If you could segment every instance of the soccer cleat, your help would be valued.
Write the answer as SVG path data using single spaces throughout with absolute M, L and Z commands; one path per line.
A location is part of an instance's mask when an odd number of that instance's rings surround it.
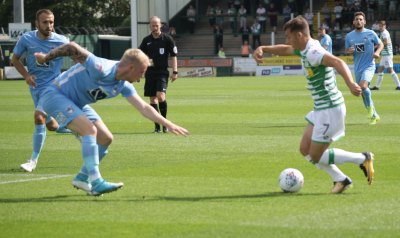
M 352 187 L 352 180 L 348 177 L 347 177 L 342 181 L 338 181 L 334 182 L 334 185 L 331 191 L 331 193 L 336 194 L 342 193 L 344 191 Z
M 20 165 L 20 169 L 21 168 L 27 172 L 31 172 L 36 168 L 37 164 L 37 160 L 30 160 L 32 159 L 29 160 L 25 163 Z
M 82 190 L 88 193 L 91 193 L 91 189 L 92 187 L 88 179 L 88 176 L 80 173 L 73 179 L 72 184 L 74 188 Z
M 374 125 L 380 120 L 380 116 L 379 115 L 372 117 L 370 120 L 370 125 Z
M 59 127 L 56 131 L 57 133 L 64 134 L 69 134 L 73 132 L 69 129 L 64 127 Z
M 158 134 L 156 133 L 161 133 L 161 130 L 159 129 L 155 129 L 153 133 Z
M 379 90 L 379 87 L 374 86 L 373 88 L 370 88 L 370 90 Z
M 398 86 L 394 89 L 396 90 L 400 90 L 400 86 Z
M 368 107 L 367 108 L 368 114 L 368 118 L 372 119 L 374 116 L 374 107 L 370 106 Z
M 368 184 L 371 185 L 373 181 L 374 175 L 374 165 L 373 167 L 374 154 L 371 152 L 364 152 L 365 159 L 363 163 L 363 164 L 360 165 L 360 168 L 363 170 L 364 174 L 367 178 Z
M 108 182 L 101 178 L 98 179 L 92 182 L 92 188 L 90 194 L 91 195 L 95 196 L 99 196 L 105 193 L 109 193 L 117 190 L 123 187 L 124 184 L 122 182 L 116 183 L 112 183 Z
M 169 132 L 168 128 L 164 127 L 163 128 L 163 133 L 168 133 Z

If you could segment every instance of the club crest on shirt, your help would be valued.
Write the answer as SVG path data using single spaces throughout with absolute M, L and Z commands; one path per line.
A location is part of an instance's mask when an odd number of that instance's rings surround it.
M 162 56 L 165 52 L 165 49 L 164 48 L 160 48 L 159 51 L 159 52 Z

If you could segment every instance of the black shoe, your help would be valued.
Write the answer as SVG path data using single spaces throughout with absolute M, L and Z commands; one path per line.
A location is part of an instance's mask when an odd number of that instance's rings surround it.
M 163 127 L 163 133 L 168 133 L 169 130 L 167 129 L 169 128 Z
M 371 90 L 379 90 L 379 88 L 375 86 L 372 88 L 369 89 Z
M 399 86 L 394 89 L 396 90 L 400 90 L 400 86 Z
M 161 131 L 158 127 L 158 129 L 156 128 L 153 133 L 161 133 Z

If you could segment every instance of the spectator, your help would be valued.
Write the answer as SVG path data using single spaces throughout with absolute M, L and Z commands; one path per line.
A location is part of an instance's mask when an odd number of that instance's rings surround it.
M 324 18 L 324 22 L 330 27 L 331 27 L 331 11 L 328 6 L 326 2 L 325 3 L 322 8 L 321 11 L 322 15 L 323 13 Z
M 216 20 L 216 24 L 220 26 L 222 26 L 224 22 L 224 18 L 223 13 L 224 15 L 222 8 L 221 9 L 220 5 L 217 5 L 215 9 Z
M 261 45 L 260 38 L 261 30 L 261 26 L 257 20 L 258 19 L 255 19 L 253 25 L 251 26 L 252 38 L 252 48 L 255 49 L 256 47 L 256 41 L 257 43 L 257 47 Z
M 285 4 L 287 5 L 283 8 L 284 24 L 290 20 L 291 18 L 292 9 L 291 9 L 289 4 Z
M 252 53 L 252 47 L 250 46 L 248 41 L 246 40 L 241 47 L 241 56 L 244 57 L 250 57 Z
M 234 3 L 233 4 L 236 10 L 237 13 L 241 7 L 241 1 L 239 0 L 234 0 Z
M 277 24 L 278 12 L 277 8 L 276 8 L 274 3 L 270 3 L 268 10 L 268 14 L 270 21 L 270 25 L 272 29 L 273 32 L 276 32 Z M 253 48 L 255 48 L 254 46 Z
M 247 11 L 243 4 L 242 4 L 238 12 L 239 17 L 240 21 L 240 26 L 241 28 L 247 25 Z
M 214 28 L 215 47 L 214 48 L 215 54 L 218 54 L 219 49 L 222 47 L 223 47 L 223 29 L 219 26 L 221 25 L 216 24 Z
M 267 12 L 265 8 L 262 3 L 260 3 L 256 11 L 256 17 L 261 26 L 261 30 L 263 34 L 264 33 L 266 32 L 266 22 Z
M 342 15 L 343 7 L 341 2 L 336 2 L 336 6 L 334 8 L 335 19 L 334 24 L 335 26 L 338 22 L 339 26 L 340 30 L 342 27 L 343 22 L 342 21 Z
M 288 0 L 288 3 L 287 3 L 289 7 L 292 11 L 294 14 L 297 10 L 297 9 L 295 0 Z
M 310 36 L 312 37 L 314 31 L 313 28 L 313 18 L 314 16 L 309 7 L 306 11 L 305 15 L 304 13 L 304 18 L 306 19 L 309 26 Z
M 237 23 L 236 18 L 237 14 L 236 9 L 232 3 L 230 6 L 230 7 L 227 12 L 228 18 L 229 16 L 230 27 L 234 36 L 237 36 L 237 32 L 236 27 L 237 29 Z
M 175 40 L 177 36 L 176 28 L 172 26 L 169 28 L 169 33 L 168 34 Z
M 192 6 L 194 5 L 190 5 L 188 9 L 187 10 L 186 14 L 189 27 L 189 31 L 192 35 L 194 32 L 195 25 L 196 19 L 196 11 L 194 7 Z
M 398 44 L 396 44 L 394 50 L 393 54 L 396 55 L 400 55 L 400 45 Z
M 251 32 L 251 28 L 247 25 L 246 25 L 240 29 L 240 32 L 242 36 L 242 43 L 243 45 L 245 41 L 248 41 L 249 43 L 249 36 Z
M 226 58 L 225 52 L 223 47 L 220 47 L 218 53 L 218 57 L 221 58 Z
M 397 15 L 396 17 L 397 9 L 397 1 L 395 0 L 390 0 L 389 5 L 389 20 L 397 20 Z
M 208 7 L 206 13 L 207 16 L 209 21 L 209 25 L 213 28 L 216 23 L 215 10 L 213 6 L 212 5 L 208 5 Z
M 374 12 L 376 9 L 376 0 L 366 0 L 367 8 L 367 20 L 370 21 L 374 21 Z

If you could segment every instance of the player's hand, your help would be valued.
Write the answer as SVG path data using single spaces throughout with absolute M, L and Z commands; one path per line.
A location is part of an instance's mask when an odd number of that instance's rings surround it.
M 182 127 L 178 126 L 174 124 L 170 125 L 167 126 L 167 127 L 170 132 L 176 135 L 180 135 L 185 136 L 185 137 L 189 135 L 189 131 L 186 129 Z
M 258 47 L 253 53 L 253 56 L 257 63 L 262 63 L 263 55 L 264 51 L 263 53 L 262 47 Z
M 355 50 L 355 48 L 353 47 L 348 48 L 346 51 L 348 54 L 353 54 Z
M 178 74 L 172 74 L 171 77 L 171 81 L 173 82 L 178 78 Z
M 350 89 L 351 93 L 355 96 L 360 96 L 362 92 L 362 90 L 360 86 L 356 83 L 355 82 L 350 85 Z
M 36 77 L 33 75 L 29 75 L 29 76 L 25 78 L 26 83 L 32 87 L 35 88 L 36 86 L 36 81 L 35 83 Z
M 45 54 L 41 52 L 38 52 L 34 53 L 34 55 L 38 64 L 42 64 L 46 62 L 45 59 L 46 54 Z

